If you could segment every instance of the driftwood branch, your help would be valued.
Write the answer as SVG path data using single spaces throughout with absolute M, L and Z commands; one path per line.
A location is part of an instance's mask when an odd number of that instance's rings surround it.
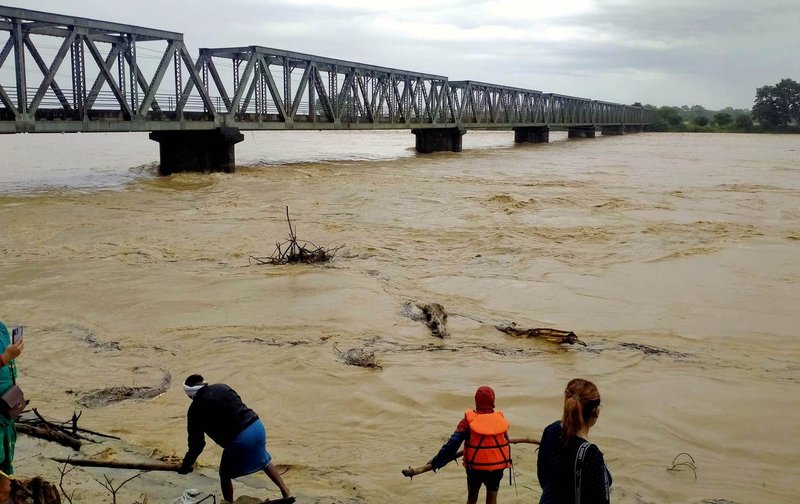
M 149 471 L 156 471 L 177 472 L 180 468 L 180 464 L 172 464 L 164 462 L 142 462 L 144 463 L 132 462 L 104 461 L 100 460 L 65 458 L 55 457 L 51 459 L 57 462 L 70 464 L 75 466 L 90 467 L 98 467 L 118 469 L 131 469 Z
M 111 493 L 112 497 L 112 504 L 117 504 L 117 494 L 120 489 L 126 484 L 130 481 L 142 475 L 144 473 L 138 473 L 130 477 L 125 480 L 116 487 L 113 486 L 113 479 L 111 479 L 106 475 L 104 475 L 105 482 L 95 479 L 99 484 L 105 488 Z
M 77 427 L 77 431 L 97 436 L 111 439 L 120 440 L 122 439 L 120 437 L 102 433 L 91 430 L 78 427 Z
M 81 432 L 96 436 L 119 440 L 119 437 L 94 431 L 77 426 L 78 419 L 82 416 L 82 411 L 79 413 L 73 413 L 71 420 L 61 423 L 61 424 L 49 421 L 40 414 L 37 408 L 33 408 L 32 411 L 43 425 L 50 429 L 54 429 L 84 440 L 88 440 L 90 439 L 77 433 Z M 30 423 L 27 419 L 22 421 Z M 69 429 L 65 426 L 69 424 Z
M 580 340 L 574 332 L 551 328 L 520 328 L 513 323 L 509 325 L 504 326 L 500 325 L 495 325 L 496 329 L 507 334 L 518 337 L 533 338 L 539 338 L 560 344 L 567 344 L 569 345 L 578 344 L 586 347 L 586 343 Z
M 413 468 L 409 466 L 407 469 L 402 470 L 403 476 L 411 478 L 414 476 L 434 470 L 430 462 L 420 467 Z M 539 445 L 541 441 L 531 438 L 509 438 L 509 444 L 534 444 Z M 453 460 L 457 459 L 463 455 L 463 450 L 459 450 L 456 454 Z
M 16 431 L 34 437 L 47 440 L 52 441 L 71 448 L 76 451 L 80 449 L 82 443 L 81 440 L 55 429 L 27 424 L 19 421 L 16 425 Z
M 58 443 L 71 448 L 75 450 L 79 450 L 83 441 L 96 442 L 95 440 L 82 433 L 108 438 L 119 439 L 118 437 L 78 427 L 77 422 L 81 415 L 73 413 L 71 420 L 64 422 L 56 422 L 48 420 L 39 412 L 36 407 L 31 410 L 34 414 L 36 418 L 26 418 L 18 419 L 15 423 L 18 432 L 34 437 Z
M 287 240 L 280 243 L 276 243 L 275 250 L 271 256 L 267 257 L 261 257 L 249 256 L 249 260 L 250 264 L 267 265 L 282 265 L 296 263 L 318 263 L 331 261 L 335 255 L 337 251 L 344 247 L 344 244 L 334 248 L 327 248 L 316 245 L 310 241 L 298 240 L 296 232 L 296 227 L 291 222 L 287 205 L 286 210 L 286 216 L 289 229 L 289 236 Z
M 68 495 L 63 485 L 64 477 L 77 467 L 74 466 L 67 468 L 67 464 L 65 462 L 64 465 L 59 468 L 60 477 L 58 486 L 61 492 L 69 504 L 73 504 L 74 490 Z

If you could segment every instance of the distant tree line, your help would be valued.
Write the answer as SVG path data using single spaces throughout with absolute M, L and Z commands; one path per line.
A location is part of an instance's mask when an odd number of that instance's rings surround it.
M 656 110 L 656 118 L 653 128 L 657 131 L 696 132 L 791 132 L 800 133 L 800 83 L 787 78 L 773 86 L 767 85 L 756 90 L 755 104 L 752 110 L 727 108 L 718 111 L 708 110 L 700 105 L 686 106 L 646 106 Z
M 681 107 L 673 106 L 664 106 L 656 109 L 656 119 L 654 125 L 655 131 L 732 131 L 749 132 L 755 130 L 750 110 L 742 109 L 734 109 L 730 107 L 717 111 L 709 110 L 700 105 L 695 105 L 691 107 L 685 105 Z

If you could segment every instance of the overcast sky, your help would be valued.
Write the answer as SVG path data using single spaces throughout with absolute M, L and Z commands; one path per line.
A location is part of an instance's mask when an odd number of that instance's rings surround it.
M 0 0 L 3 5 L 60 13 L 181 32 L 194 57 L 198 48 L 260 45 L 347 60 L 447 76 L 452 80 L 473 80 L 622 103 L 642 102 L 657 105 L 702 105 L 710 109 L 752 107 L 756 88 L 787 77 L 800 81 L 800 0 L 292 0 Z

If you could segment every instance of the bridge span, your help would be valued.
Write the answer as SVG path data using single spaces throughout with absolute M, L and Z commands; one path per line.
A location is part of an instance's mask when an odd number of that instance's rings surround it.
M 638 132 L 653 122 L 655 111 L 647 108 L 467 80 L 451 81 L 446 77 L 257 46 L 200 49 L 198 58 L 193 60 L 180 33 L 17 8 L 0 6 L 0 41 L 0 128 L 0 133 L 147 132 L 160 144 L 161 172 L 235 170 L 234 145 L 243 140 L 242 130 L 312 130 L 407 129 L 415 134 L 417 152 L 461 151 L 461 139 L 468 129 L 513 129 L 515 142 L 547 143 L 551 128 L 566 129 L 570 138 L 594 138 L 599 129 L 604 136 Z

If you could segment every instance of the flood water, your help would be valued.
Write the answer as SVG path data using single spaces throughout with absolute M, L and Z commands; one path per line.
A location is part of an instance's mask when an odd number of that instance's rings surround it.
M 570 141 L 553 132 L 551 144 L 514 146 L 511 132 L 468 132 L 462 154 L 415 155 L 412 134 L 405 132 L 250 132 L 238 147 L 236 174 L 155 176 L 158 147 L 145 134 L 0 136 L 0 319 L 26 325 L 26 349 L 19 361 L 21 386 L 42 415 L 62 421 L 81 409 L 83 427 L 120 436 L 123 441 L 84 445 L 83 455 L 117 459 L 184 454 L 186 398 L 179 385 L 191 372 L 231 385 L 264 420 L 274 462 L 290 466 L 284 478 L 301 503 L 464 502 L 466 477 L 458 464 L 408 480 L 399 471 L 427 462 L 451 433 L 480 385 L 491 385 L 516 437 L 539 437 L 544 427 L 560 417 L 564 386 L 574 376 L 594 380 L 604 400 L 601 415 L 589 438 L 602 449 L 613 477 L 614 503 L 795 502 L 800 480 L 800 344 L 800 135 L 641 134 Z M 124 503 L 148 494 L 151 502 L 168 502 L 190 486 L 219 494 L 216 473 L 221 451 L 210 442 L 191 476 L 152 472 L 127 484 L 117 497 Z M 248 256 L 269 256 L 288 233 L 285 213 L 287 204 L 299 238 L 330 247 L 345 245 L 328 266 L 254 266 Z M 534 446 L 516 445 L 513 453 L 517 486 L 501 485 L 501 503 L 537 502 L 539 494 Z M 58 482 L 57 466 L 45 457 L 70 454 L 66 448 L 20 436 L 15 464 L 18 475 L 42 474 Z M 82 394 L 105 387 L 157 385 L 168 371 L 173 381 L 167 392 L 154 398 L 86 408 Z M 514 338 L 494 328 L 512 322 L 524 327 L 551 327 L 574 331 L 588 346 L 563 348 L 543 340 Z M 450 314 L 447 340 L 434 339 L 424 324 L 403 314 L 406 302 L 441 303 Z M 111 499 L 86 470 L 69 473 L 63 483 L 81 503 Z M 235 494 L 277 498 L 279 494 L 263 474 L 236 481 Z M 382 370 L 347 366 L 339 354 L 357 347 L 373 352 Z M 693 456 L 698 472 L 666 470 L 681 451 Z M 106 473 L 120 481 L 134 473 Z

